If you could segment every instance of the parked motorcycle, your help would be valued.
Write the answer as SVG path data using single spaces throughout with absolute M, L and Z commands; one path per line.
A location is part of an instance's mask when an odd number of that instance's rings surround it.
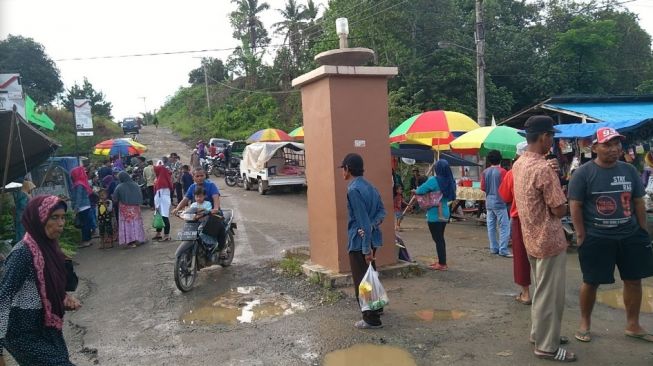
M 177 216 L 185 220 L 185 224 L 177 236 L 177 240 L 182 242 L 177 249 L 175 255 L 174 279 L 177 288 L 183 292 L 187 292 L 191 290 L 197 277 L 197 271 L 210 266 L 217 264 L 223 267 L 230 266 L 233 260 L 235 249 L 234 237 L 237 226 L 233 219 L 233 209 L 222 210 L 222 222 L 225 227 L 226 233 L 226 241 L 224 250 L 225 256 L 219 257 L 218 244 L 210 246 L 206 245 L 202 240 L 200 236 L 204 224 L 195 220 L 195 214 L 186 212 L 177 214 Z
M 232 187 L 237 185 L 242 188 L 244 186 L 244 182 L 239 169 L 232 168 L 228 168 L 225 173 L 225 183 L 227 186 Z
M 217 177 L 219 177 L 225 174 L 227 168 L 225 163 L 223 159 L 217 156 L 212 158 L 207 158 L 204 163 L 203 166 L 205 170 L 208 174 L 212 174 Z

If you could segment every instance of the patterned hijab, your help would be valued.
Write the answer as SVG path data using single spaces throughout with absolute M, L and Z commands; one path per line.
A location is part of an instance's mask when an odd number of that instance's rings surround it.
M 22 217 L 22 223 L 26 230 L 23 241 L 32 254 L 33 263 L 36 274 L 37 285 L 44 311 L 44 320 L 45 326 L 61 330 L 63 323 L 65 290 L 66 282 L 65 257 L 60 248 L 57 240 L 50 239 L 45 232 L 45 226 L 51 215 L 57 209 L 67 209 L 67 205 L 58 196 L 36 196 L 30 200 Z

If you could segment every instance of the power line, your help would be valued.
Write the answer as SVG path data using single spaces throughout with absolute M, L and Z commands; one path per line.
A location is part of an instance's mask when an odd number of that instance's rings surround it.
M 238 88 L 222 82 L 215 79 L 210 76 L 207 77 L 217 84 L 218 84 L 233 90 L 255 94 L 286 94 L 295 93 L 299 92 L 299 90 L 277 91 L 254 90 L 244 89 Z

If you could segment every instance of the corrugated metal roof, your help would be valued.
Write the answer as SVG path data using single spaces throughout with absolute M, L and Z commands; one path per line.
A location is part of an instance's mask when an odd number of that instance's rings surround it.
M 590 116 L 598 120 L 608 122 L 630 120 L 643 120 L 653 118 L 653 102 L 631 102 L 627 103 L 570 103 L 544 104 L 544 106 L 551 106 L 557 109 L 561 109 Z

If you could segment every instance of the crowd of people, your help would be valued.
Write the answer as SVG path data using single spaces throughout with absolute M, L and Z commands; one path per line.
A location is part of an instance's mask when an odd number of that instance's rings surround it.
M 527 141 L 516 146 L 517 156 L 509 172 L 500 166 L 502 159 L 500 151 L 489 151 L 487 158 L 489 167 L 481 173 L 481 189 L 486 193 L 487 227 L 490 254 L 513 259 L 514 282 L 521 288 L 515 301 L 531 307 L 531 327 L 528 337 L 537 358 L 560 362 L 575 362 L 577 355 L 563 347 L 570 339 L 561 335 L 562 318 L 565 305 L 567 249 L 569 245 L 562 226 L 562 218 L 570 214 L 576 234 L 582 279 L 580 286 L 580 322 L 574 337 L 578 342 L 592 342 L 591 317 L 599 285 L 615 283 L 614 272 L 617 268 L 624 286 L 623 296 L 626 312 L 625 336 L 653 343 L 653 335 L 642 327 L 639 320 L 642 297 L 642 279 L 653 276 L 653 249 L 647 227 L 644 185 L 635 167 L 620 160 L 624 156 L 622 143 L 626 138 L 611 128 L 598 128 L 591 149 L 596 157 L 576 169 L 568 183 L 567 193 L 563 190 L 558 161 L 549 158 L 556 131 L 553 120 L 547 116 L 532 116 L 526 122 L 524 132 Z M 344 180 L 350 181 L 347 192 L 349 217 L 348 230 L 348 248 L 356 292 L 368 265 L 374 262 L 375 252 L 382 243 L 379 226 L 386 215 L 378 191 L 363 178 L 363 159 L 356 154 L 348 154 L 342 162 Z M 428 267 L 441 271 L 447 270 L 444 230 L 451 217 L 448 205 L 456 198 L 456 183 L 445 159 L 435 162 L 434 175 L 419 183 L 419 171 L 414 172 L 411 181 L 414 194 L 423 195 L 433 192 L 441 192 L 440 205 L 426 209 L 426 219 L 436 247 L 437 261 Z M 381 328 L 381 311 L 363 311 L 362 320 L 355 323 L 355 327 L 363 329 Z M 407 204 L 401 196 L 401 181 L 393 171 L 395 215 Z M 513 254 L 507 248 L 512 241 Z

